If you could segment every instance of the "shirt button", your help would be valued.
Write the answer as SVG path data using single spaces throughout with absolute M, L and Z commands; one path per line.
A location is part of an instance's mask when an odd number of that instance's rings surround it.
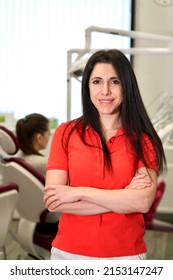
M 109 140 L 110 143 L 112 143 L 112 140 Z

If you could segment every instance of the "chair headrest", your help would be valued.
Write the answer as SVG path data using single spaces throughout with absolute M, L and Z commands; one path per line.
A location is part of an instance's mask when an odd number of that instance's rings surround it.
M 36 177 L 44 186 L 45 182 L 45 177 L 41 174 L 29 164 L 27 162 L 20 158 L 16 157 L 9 157 L 11 158 L 7 158 L 6 157 L 5 162 L 14 162 L 18 164 L 23 167 Z
M 0 128 L 0 145 L 3 151 L 9 155 L 13 155 L 17 153 L 19 149 L 19 146 L 17 138 L 14 133 L 4 126 L 1 125 Z

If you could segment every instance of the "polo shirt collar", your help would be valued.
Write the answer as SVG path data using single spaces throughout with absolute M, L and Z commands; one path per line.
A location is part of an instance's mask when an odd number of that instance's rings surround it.
M 120 127 L 117 131 L 115 135 L 112 137 L 117 137 L 123 135 L 124 135 L 124 131 L 123 127 Z M 95 130 L 90 126 L 92 125 L 87 125 L 86 128 L 86 130 L 91 130 L 95 132 Z

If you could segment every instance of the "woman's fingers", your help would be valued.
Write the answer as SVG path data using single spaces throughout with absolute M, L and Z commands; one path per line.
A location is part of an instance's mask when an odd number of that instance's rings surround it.
M 134 176 L 131 181 L 129 185 L 125 188 L 143 188 L 150 187 L 152 182 L 151 181 L 150 177 L 148 175 L 144 174 L 139 174 L 135 176 Z

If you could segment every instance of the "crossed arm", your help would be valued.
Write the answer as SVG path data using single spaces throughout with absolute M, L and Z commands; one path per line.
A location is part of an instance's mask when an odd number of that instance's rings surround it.
M 146 213 L 149 210 L 154 199 L 157 183 L 157 173 L 151 169 L 147 170 L 144 166 L 138 170 L 137 174 L 133 177 L 129 185 L 127 185 L 124 189 L 114 190 L 100 189 L 89 186 L 88 187 L 84 186 L 72 187 L 67 184 L 68 179 L 67 172 L 63 170 L 51 170 L 47 171 L 46 178 L 46 185 L 44 189 L 44 196 L 43 200 L 46 206 L 50 212 L 57 212 L 73 214 L 80 215 L 92 215 L 105 213 L 110 212 L 115 212 L 125 214 L 136 212 Z

